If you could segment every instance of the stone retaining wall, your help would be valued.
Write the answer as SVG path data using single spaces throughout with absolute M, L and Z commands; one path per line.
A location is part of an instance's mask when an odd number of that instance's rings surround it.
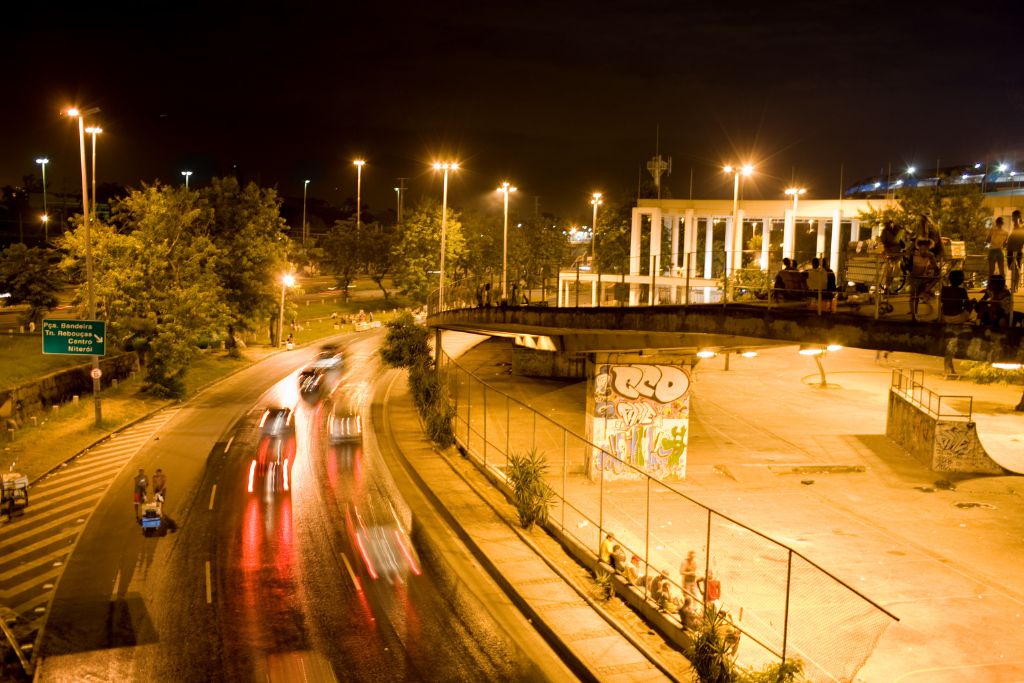
M 91 363 L 83 363 L 82 365 L 58 371 L 17 387 L 0 390 L 0 418 L 14 420 L 20 423 L 28 416 L 45 412 L 49 407 L 70 401 L 74 395 L 85 396 L 92 393 Z M 100 359 L 100 367 L 103 372 L 101 387 L 109 387 L 113 379 L 122 380 L 129 377 L 130 373 L 139 371 L 139 360 L 136 352 L 126 352 Z

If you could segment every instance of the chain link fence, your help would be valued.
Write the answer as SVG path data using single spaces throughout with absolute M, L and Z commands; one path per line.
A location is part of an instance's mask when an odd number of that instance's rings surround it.
M 548 464 L 547 482 L 556 497 L 549 522 L 598 556 L 602 537 L 611 532 L 627 554 L 639 558 L 640 574 L 653 575 L 667 572 L 676 595 L 683 595 L 681 566 L 689 550 L 696 554 L 700 587 L 717 578 L 721 587 L 720 607 L 728 612 L 742 634 L 737 662 L 748 667 L 800 657 L 808 679 L 815 681 L 851 681 L 869 657 L 884 630 L 896 617 L 798 552 L 744 524 L 719 513 L 592 444 L 588 440 L 474 376 L 450 357 L 442 355 L 442 371 L 449 399 L 455 404 L 455 432 L 457 441 L 483 469 L 504 480 L 510 454 L 543 453 Z M 704 601 L 702 589 L 691 591 L 698 604 Z M 605 477 L 605 471 L 627 476 Z

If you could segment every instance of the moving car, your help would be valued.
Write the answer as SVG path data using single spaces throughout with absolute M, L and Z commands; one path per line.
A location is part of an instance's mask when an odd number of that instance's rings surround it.
M 331 443 L 337 443 L 362 440 L 362 429 L 360 405 L 349 397 L 345 397 L 340 400 L 336 401 L 327 427 Z

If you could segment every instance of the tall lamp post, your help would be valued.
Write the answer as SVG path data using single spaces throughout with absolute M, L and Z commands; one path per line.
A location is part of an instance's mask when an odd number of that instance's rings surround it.
M 86 167 L 85 136 L 84 116 L 99 112 L 98 107 L 83 112 L 74 107 L 66 111 L 68 118 L 77 118 L 79 131 L 82 187 L 83 213 L 83 225 L 85 230 L 86 258 L 87 300 L 90 320 L 96 320 L 96 311 L 93 282 L 93 266 L 90 221 L 90 208 L 88 202 L 88 187 Z M 92 355 L 92 370 L 95 422 L 97 428 L 102 422 L 102 410 L 100 398 L 100 379 L 99 356 Z
M 352 162 L 357 168 L 357 209 L 356 213 L 357 225 L 357 235 L 361 229 L 361 175 L 362 169 L 366 162 L 360 158 Z
M 726 244 L 727 277 L 741 265 L 742 255 L 737 249 L 737 243 L 742 250 L 742 227 L 739 223 L 738 200 L 741 176 L 750 176 L 753 172 L 753 165 L 747 163 L 741 167 L 736 167 L 732 165 L 723 166 L 723 172 L 734 175 L 733 219 L 732 244 Z
M 503 301 L 507 301 L 507 244 L 508 222 L 509 194 L 517 191 L 516 187 L 511 186 L 509 182 L 505 181 L 496 191 L 503 194 L 504 208 L 503 241 L 502 289 L 501 296 Z
M 43 211 L 42 221 L 44 229 L 44 244 L 48 244 L 48 223 L 49 219 L 47 205 L 46 176 L 46 166 L 49 162 L 48 158 L 42 157 L 35 160 L 36 163 L 41 165 L 42 173 L 43 197 L 44 213 Z
M 185 187 L 187 193 L 189 189 L 189 179 L 193 172 L 189 170 L 181 171 L 181 175 L 185 177 Z
M 96 190 L 96 153 L 97 135 L 103 132 L 102 128 L 98 126 L 87 127 L 85 132 L 91 134 L 92 152 L 92 204 L 93 220 L 95 220 L 97 213 Z
M 455 172 L 459 167 L 458 162 L 435 162 L 432 167 L 436 171 L 443 171 L 443 191 L 442 218 L 440 242 L 440 262 L 439 285 L 438 311 L 443 310 L 444 295 L 445 273 L 446 234 L 447 214 L 447 203 L 448 181 L 449 171 Z
M 791 196 L 793 200 L 793 204 L 794 224 L 796 221 L 798 201 L 800 196 L 806 193 L 806 188 L 791 187 L 786 189 L 784 192 L 786 196 Z
M 279 315 L 279 321 L 277 347 L 281 347 L 283 340 L 283 324 L 284 306 L 286 289 L 294 285 L 295 281 L 294 275 L 286 274 L 281 279 L 282 284 L 281 293 Z
M 603 205 L 602 192 L 593 192 L 591 202 L 593 209 L 593 219 L 591 229 L 591 235 L 592 257 L 591 266 L 594 272 L 596 272 L 596 242 L 598 206 Z
M 307 230 L 306 209 L 308 185 L 310 184 L 310 180 L 304 180 L 303 197 L 302 227 L 302 242 L 304 248 L 307 242 Z

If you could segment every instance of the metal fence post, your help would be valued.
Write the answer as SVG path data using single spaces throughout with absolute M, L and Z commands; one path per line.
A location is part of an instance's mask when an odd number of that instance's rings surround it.
M 647 575 L 650 575 L 651 569 L 649 563 L 649 546 L 650 524 L 650 493 L 651 477 L 646 475 L 646 494 L 645 517 L 645 536 L 644 559 L 645 567 L 647 571 Z M 648 582 L 644 581 L 644 589 L 645 599 L 647 596 L 647 590 Z
M 487 451 L 488 447 L 487 434 L 487 428 L 488 416 L 486 394 L 487 396 L 487 386 L 483 384 L 483 458 L 484 468 L 486 471 L 487 463 Z
M 689 306 L 690 300 L 690 288 L 691 254 L 687 253 L 686 256 L 686 274 L 684 298 L 684 304 Z
M 792 563 L 793 551 L 790 549 L 788 553 L 785 606 L 784 615 L 783 636 L 782 651 L 781 655 L 783 665 L 786 661 L 788 633 L 788 618 L 791 590 L 791 583 Z
M 510 453 L 510 400 L 508 395 L 506 393 L 506 438 L 505 453 L 506 467 L 507 469 Z
M 580 277 L 580 266 L 577 261 L 576 270 L 576 280 L 575 284 L 576 304 L 575 308 L 579 308 L 579 299 Z
M 472 430 L 471 425 L 471 409 L 472 383 L 473 377 L 469 375 L 469 371 L 465 371 L 468 377 L 467 382 L 467 416 L 466 420 L 467 424 L 467 430 L 466 445 L 467 451 L 471 450 L 471 434 Z
M 599 509 L 598 532 L 598 555 L 600 560 L 600 550 L 601 536 L 603 532 L 603 497 L 604 475 L 604 452 L 600 450 L 599 488 Z
M 562 479 L 562 509 L 560 529 L 565 529 L 565 510 L 567 503 L 567 471 L 568 467 L 567 458 L 567 431 L 563 426 L 562 460 L 563 458 Z
M 707 603 L 708 581 L 708 577 L 710 569 L 710 562 L 711 550 L 710 546 L 711 540 L 711 520 L 712 510 L 708 507 L 707 509 L 706 551 L 704 581 L 704 586 L 705 586 L 702 597 L 702 602 L 706 610 Z

